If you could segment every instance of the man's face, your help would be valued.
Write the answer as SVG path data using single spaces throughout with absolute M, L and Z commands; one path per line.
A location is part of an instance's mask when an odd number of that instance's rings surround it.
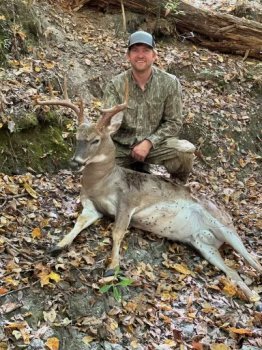
M 142 73 L 140 72 L 145 72 L 151 69 L 152 64 L 155 62 L 157 56 L 155 51 L 150 47 L 144 44 L 136 44 L 132 46 L 131 47 L 127 54 L 127 58 L 131 64 L 132 68 L 136 71 Z

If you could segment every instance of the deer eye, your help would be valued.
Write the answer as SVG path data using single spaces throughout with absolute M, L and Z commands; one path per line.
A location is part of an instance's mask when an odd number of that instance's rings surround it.
M 90 144 L 93 145 L 94 145 L 98 143 L 99 143 L 99 139 L 96 139 L 92 140 Z

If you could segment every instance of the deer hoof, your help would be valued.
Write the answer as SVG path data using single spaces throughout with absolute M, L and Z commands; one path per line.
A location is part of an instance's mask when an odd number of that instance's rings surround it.
M 49 251 L 50 255 L 55 257 L 56 256 L 57 256 L 61 253 L 63 249 L 62 248 L 58 246 L 56 246 L 52 247 Z

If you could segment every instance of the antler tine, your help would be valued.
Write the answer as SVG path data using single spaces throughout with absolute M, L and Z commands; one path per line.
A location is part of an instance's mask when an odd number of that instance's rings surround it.
M 112 108 L 106 109 L 99 109 L 99 110 L 102 114 L 97 123 L 97 128 L 100 129 L 108 123 L 113 116 L 119 112 L 124 110 L 126 107 L 127 109 L 129 92 L 128 77 L 125 82 L 125 99 L 123 103 L 118 105 L 113 106 Z
M 64 81 L 64 92 L 63 90 L 64 95 L 64 99 L 62 100 L 58 99 L 54 99 L 46 100 L 47 101 L 36 99 L 36 104 L 41 105 L 57 105 L 66 107 L 70 108 L 76 113 L 78 120 L 79 124 L 83 123 L 84 119 L 84 104 L 82 98 L 79 103 L 80 104 L 79 108 L 78 105 L 71 102 L 72 101 L 68 98 L 67 87 L 67 81 L 65 76 Z M 49 89 L 51 96 L 52 98 L 53 96 L 53 90 L 51 84 L 49 84 Z
M 36 103 L 36 104 L 41 105 L 58 105 L 70 108 L 75 112 L 78 117 L 78 121 L 80 118 L 80 114 L 81 114 L 80 110 L 76 104 L 74 104 L 69 100 L 61 100 L 57 99 L 49 100 L 43 101 L 45 100 L 38 100 L 37 98 Z

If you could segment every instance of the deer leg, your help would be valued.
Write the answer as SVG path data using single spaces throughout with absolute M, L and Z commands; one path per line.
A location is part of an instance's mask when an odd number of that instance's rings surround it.
M 209 232 L 219 241 L 222 243 L 225 242 L 232 246 L 232 248 L 236 250 L 252 267 L 260 273 L 262 272 L 262 267 L 258 260 L 248 252 L 239 236 L 232 225 L 230 218 L 216 208 L 215 210 L 209 203 L 205 202 L 204 201 L 204 205 L 208 211 L 212 214 L 207 223 L 207 227 L 209 228 Z M 207 239 L 207 232 L 204 237 Z M 217 217 L 221 220 L 217 220 L 216 216 Z
M 132 216 L 135 210 L 135 209 L 128 213 L 128 209 L 127 207 L 123 205 L 121 209 L 122 210 L 119 210 L 117 214 L 114 228 L 112 232 L 113 246 L 111 256 L 111 261 L 105 272 L 105 276 L 109 276 L 114 275 L 115 271 L 115 269 L 119 266 L 120 262 L 120 246 L 130 222 Z
M 228 229 L 222 228 L 221 230 L 223 231 L 224 235 L 224 241 L 231 245 L 252 267 L 260 273 L 262 272 L 262 268 L 261 264 L 257 261 L 257 259 L 250 254 L 245 247 L 241 239 L 238 235 L 238 234 L 233 231 Z
M 93 204 L 90 200 L 86 200 L 88 201 L 85 201 L 84 206 L 82 212 L 77 219 L 75 225 L 71 231 L 54 247 L 51 250 L 51 254 L 54 255 L 58 254 L 62 249 L 70 245 L 79 233 L 84 229 L 89 226 L 93 223 L 98 219 L 102 217 L 103 215 L 96 210 Z
M 236 271 L 226 265 L 219 252 L 215 245 L 207 243 L 207 238 L 210 239 L 210 234 L 212 235 L 211 231 L 206 230 L 202 230 L 197 236 L 194 242 L 192 243 L 195 248 L 202 254 L 204 258 L 216 267 L 225 273 L 236 285 L 240 287 L 240 288 L 249 299 L 251 301 L 257 301 L 260 299 L 257 293 L 253 292 L 244 282 Z

